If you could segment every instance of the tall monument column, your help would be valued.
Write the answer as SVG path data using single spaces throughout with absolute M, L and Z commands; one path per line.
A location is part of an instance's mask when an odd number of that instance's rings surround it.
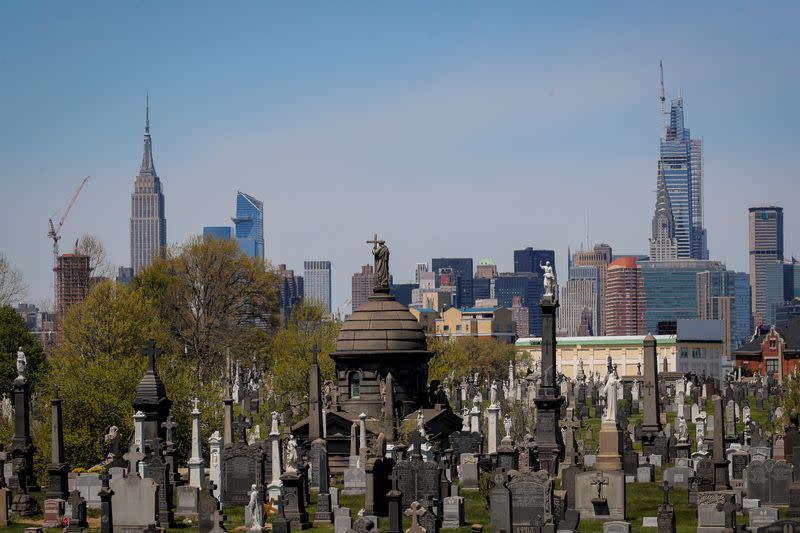
M 541 378 L 534 402 L 537 409 L 537 419 L 535 431 L 535 439 L 538 449 L 538 459 L 541 469 L 546 470 L 552 475 L 557 475 L 559 462 L 563 456 L 564 447 L 562 435 L 558 422 L 561 405 L 564 401 L 557 383 L 556 356 L 556 312 L 559 305 L 555 295 L 546 293 L 539 303 L 542 313 Z
M 644 400 L 644 409 L 641 438 L 643 451 L 646 455 L 656 453 L 656 440 L 662 430 L 660 411 L 657 360 L 657 346 L 656 339 L 652 334 L 648 334 L 643 343 L 644 355 L 644 382 L 642 388 Z
M 45 496 L 49 499 L 57 499 L 66 500 L 68 497 L 68 488 L 67 483 L 68 465 L 64 460 L 63 424 L 62 423 L 62 410 L 61 405 L 63 401 L 59 396 L 59 390 L 58 385 L 54 385 L 54 396 L 51 400 L 51 462 L 48 466 L 48 488 Z
M 33 457 L 36 450 L 30 434 L 30 383 L 26 377 L 27 362 L 24 354 L 20 348 L 17 354 L 17 360 L 16 364 L 18 375 L 13 384 L 15 423 L 14 433 L 8 453 L 13 465 L 13 472 L 8 481 L 9 489 L 23 492 L 40 490 L 33 471 Z

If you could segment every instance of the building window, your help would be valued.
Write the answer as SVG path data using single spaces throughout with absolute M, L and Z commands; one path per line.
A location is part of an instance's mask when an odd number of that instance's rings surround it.
M 680 351 L 680 357 L 683 358 L 688 358 L 688 348 L 681 348 Z
M 700 349 L 698 348 L 693 348 L 692 351 L 692 358 L 697 359 L 699 359 L 701 355 Z
M 767 375 L 778 372 L 778 359 L 772 358 L 766 360 L 766 371 Z M 773 342 L 775 341 L 770 341 Z
M 352 373 L 350 376 L 350 385 L 349 383 L 350 391 L 350 399 L 360 398 L 360 373 Z
M 462 328 L 461 325 L 456 325 L 456 331 L 461 331 Z
M 776 349 L 776 341 L 774 338 L 769 340 L 769 348 L 772 350 Z

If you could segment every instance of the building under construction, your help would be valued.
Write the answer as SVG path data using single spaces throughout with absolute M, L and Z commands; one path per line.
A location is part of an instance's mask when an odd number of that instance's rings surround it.
M 63 254 L 58 257 L 55 269 L 56 289 L 56 298 L 55 307 L 57 328 L 68 309 L 74 304 L 83 302 L 90 290 L 90 277 L 89 256 L 80 254 Z

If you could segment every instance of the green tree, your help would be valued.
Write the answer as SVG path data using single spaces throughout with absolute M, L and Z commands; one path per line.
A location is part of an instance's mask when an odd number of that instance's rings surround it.
M 48 368 L 46 357 L 39 339 L 27 330 L 25 321 L 11 306 L 1 306 L 0 311 L 0 393 L 6 394 L 11 398 L 13 391 L 12 382 L 17 377 L 16 366 L 17 352 L 20 347 L 25 354 L 27 363 L 27 375 L 34 390 L 38 390 L 46 379 Z
M 339 322 L 328 320 L 322 307 L 308 302 L 303 302 L 294 308 L 286 327 L 279 330 L 272 340 L 267 365 L 271 373 L 267 378 L 272 380 L 267 387 L 272 395 L 271 403 L 273 408 L 279 410 L 290 408 L 299 416 L 307 415 L 308 385 L 308 371 L 311 361 L 311 351 L 315 344 L 319 349 L 318 361 L 320 368 L 322 382 L 335 379 L 334 362 L 328 355 L 335 350 L 335 343 L 339 328 Z
M 135 286 L 143 291 L 155 304 L 163 323 L 168 325 L 170 335 L 194 363 L 196 374 L 200 379 L 217 378 L 223 373 L 228 350 L 238 359 L 248 360 L 254 356 L 263 355 L 268 342 L 268 331 L 273 330 L 278 321 L 279 299 L 277 274 L 267 270 L 264 263 L 243 253 L 235 241 L 196 237 L 169 253 L 166 258 L 155 262 L 135 279 Z
M 509 362 L 514 360 L 516 350 L 513 344 L 502 344 L 490 339 L 486 340 L 473 337 L 460 337 L 450 340 L 446 340 L 435 338 L 429 339 L 428 344 L 429 350 L 435 353 L 429 364 L 429 380 L 442 380 L 447 379 L 452 383 L 471 373 L 478 373 L 482 376 L 506 376 Z
M 185 454 L 190 445 L 191 401 L 196 395 L 201 401 L 201 429 L 204 442 L 213 430 L 220 428 L 222 386 L 219 381 L 198 381 L 193 367 L 187 364 L 176 344 L 171 341 L 154 305 L 141 291 L 108 281 L 99 284 L 92 289 L 84 302 L 71 307 L 63 320 L 58 343 L 52 356 L 51 382 L 59 385 L 63 406 L 63 419 L 66 456 L 73 466 L 88 468 L 100 462 L 104 456 L 103 437 L 111 425 L 117 426 L 126 437 L 132 432 L 133 403 L 138 385 L 146 371 L 147 360 L 142 354 L 142 347 L 152 337 L 163 351 L 157 362 L 157 369 L 165 385 L 168 397 L 173 401 L 171 414 L 178 425 L 176 441 L 179 450 Z M 42 395 L 39 409 L 44 419 L 43 426 L 49 429 L 49 395 Z M 49 439 L 38 439 L 39 455 L 44 462 L 49 456 Z

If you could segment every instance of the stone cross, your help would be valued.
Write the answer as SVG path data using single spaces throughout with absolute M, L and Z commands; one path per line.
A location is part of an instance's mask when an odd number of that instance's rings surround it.
M 391 490 L 399 491 L 399 477 L 397 473 L 397 469 L 393 468 L 389 476 L 389 479 L 391 483 Z
M 79 491 L 75 490 L 70 493 L 68 501 L 72 509 L 70 523 L 74 522 L 77 525 L 83 525 L 86 518 L 86 513 L 85 500 L 81 496 Z
M 132 446 L 130 450 L 125 454 L 123 455 L 123 459 L 129 463 L 128 474 L 131 475 L 138 473 L 138 463 L 144 459 L 145 455 L 136 447 Z
M 148 356 L 148 371 L 155 372 L 155 365 L 156 357 L 162 353 L 162 350 L 156 346 L 156 343 L 154 339 L 149 339 L 142 351 L 143 355 Z
M 604 478 L 602 471 L 598 471 L 595 476 L 594 480 L 590 482 L 591 485 L 595 485 L 597 488 L 597 498 L 602 500 L 602 487 L 610 482 Z
M 166 430 L 166 442 L 168 445 L 173 443 L 173 431 L 178 427 L 177 423 L 173 421 L 170 414 L 165 421 L 160 426 Z
M 375 232 L 373 240 L 367 240 L 366 243 L 371 244 L 375 246 L 385 244 L 385 240 L 382 240 L 378 239 L 378 236 Z
M 427 509 L 423 508 L 416 500 L 410 504 L 410 509 L 405 510 L 404 514 L 411 517 L 412 520 L 412 524 L 407 533 L 418 533 L 423 532 L 426 530 L 420 526 L 418 522 L 418 519 L 423 516 L 427 513 Z
M 199 410 L 198 407 L 199 401 L 197 397 L 195 397 L 192 401 L 193 407 L 193 411 L 197 411 Z M 168 417 L 168 421 L 170 418 L 171 417 Z
M 108 471 L 104 471 L 98 475 L 101 482 L 101 486 L 106 489 L 109 488 L 109 482 L 111 478 L 111 476 Z

